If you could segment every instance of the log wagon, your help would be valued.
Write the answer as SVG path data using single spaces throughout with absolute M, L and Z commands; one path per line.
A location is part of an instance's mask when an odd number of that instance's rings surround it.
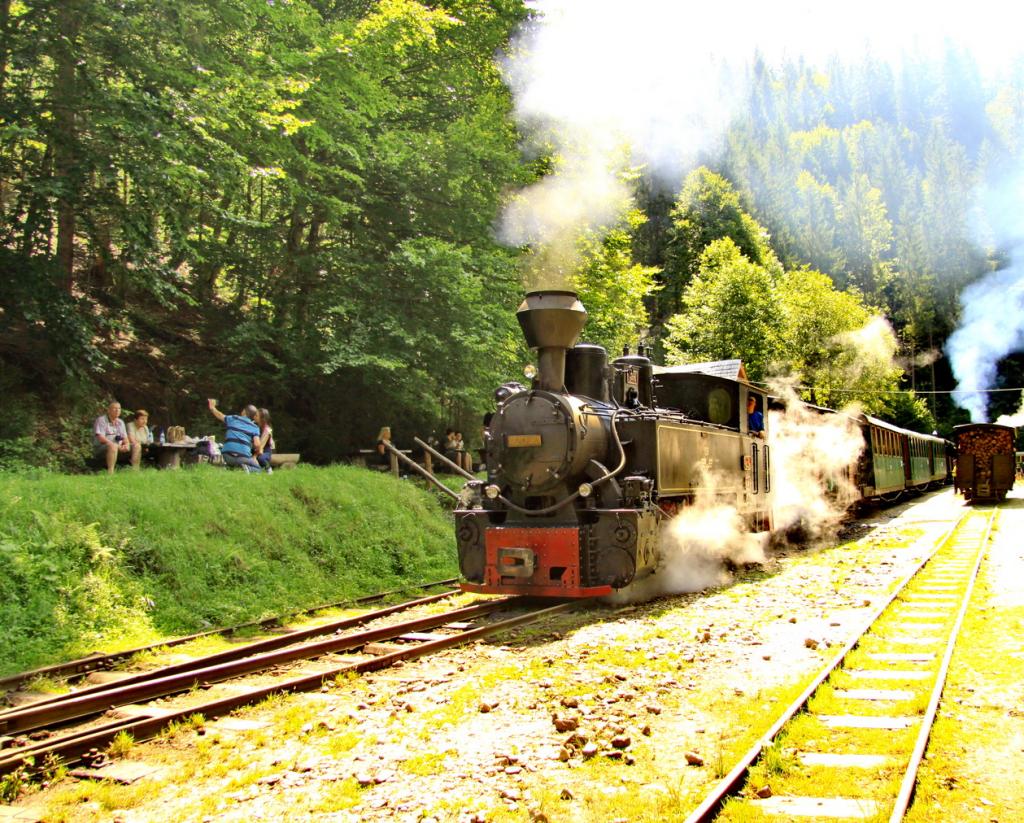
M 994 424 L 967 424 L 954 427 L 956 451 L 955 489 L 962 493 L 967 502 L 997 502 L 1003 500 L 1014 483 L 1015 458 L 1014 445 L 1016 432 L 1012 427 Z

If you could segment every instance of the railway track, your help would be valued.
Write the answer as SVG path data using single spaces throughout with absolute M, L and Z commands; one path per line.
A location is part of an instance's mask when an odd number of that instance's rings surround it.
M 254 643 L 228 651 L 48 699 L 0 713 L 0 776 L 18 770 L 37 771 L 57 761 L 66 764 L 85 758 L 91 761 L 119 734 L 128 734 L 136 741 L 152 737 L 171 724 L 181 722 L 200 714 L 205 721 L 275 694 L 316 690 L 343 674 L 373 671 L 531 622 L 573 608 L 583 601 L 538 605 L 527 597 L 492 599 L 458 608 L 346 633 L 343 623 L 370 623 L 395 614 L 396 606 L 334 623 L 336 633 L 321 639 L 300 636 L 301 632 Z M 269 674 L 269 682 L 236 685 L 232 679 L 259 673 Z M 174 698 L 195 691 L 216 690 L 214 697 L 197 701 L 194 694 Z M 281 668 L 301 662 L 308 668 L 279 674 Z M 441 594 L 413 602 L 419 606 L 441 599 Z M 157 699 L 165 705 L 143 704 Z M 181 703 L 168 709 L 167 700 Z M 520 612 L 506 617 L 502 612 Z M 115 709 L 121 716 L 109 715 Z
M 868 620 L 860 636 L 851 639 L 689 816 L 687 822 L 764 819 L 889 819 L 891 823 L 902 820 L 912 800 L 918 770 L 940 702 L 949 664 L 997 513 L 983 510 L 965 514 Z M 822 793 L 821 788 L 833 785 L 847 789 L 841 794 Z M 879 751 L 878 730 L 888 737 Z M 784 787 L 781 794 L 772 789 L 772 782 Z
M 94 654 L 74 660 L 42 667 L 6 676 L 0 678 L 0 691 L 13 691 L 41 677 L 71 681 L 84 677 L 92 672 L 109 670 L 139 654 L 156 650 L 176 647 L 202 638 L 214 636 L 232 636 L 249 629 L 271 629 L 279 627 L 289 618 L 311 615 L 326 609 L 352 606 L 369 605 L 401 592 L 396 589 L 358 598 L 324 604 L 285 615 L 228 627 L 215 628 L 146 645 L 105 654 Z M 450 578 L 409 587 L 406 591 L 427 590 L 441 586 L 453 587 L 460 578 Z M 454 588 L 442 595 L 447 598 L 459 592 Z

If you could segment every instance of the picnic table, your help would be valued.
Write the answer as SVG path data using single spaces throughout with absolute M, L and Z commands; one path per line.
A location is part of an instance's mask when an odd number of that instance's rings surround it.
M 143 444 L 144 453 L 155 455 L 157 468 L 162 469 L 176 469 L 180 467 L 182 454 L 195 448 L 196 443 L 157 443 Z

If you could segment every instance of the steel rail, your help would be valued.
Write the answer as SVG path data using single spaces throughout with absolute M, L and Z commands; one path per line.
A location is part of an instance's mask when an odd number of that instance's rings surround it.
M 588 600 L 571 600 L 448 637 L 430 641 L 366 660 L 335 667 L 320 673 L 303 676 L 161 715 L 157 717 L 129 720 L 111 724 L 97 729 L 81 730 L 60 738 L 36 743 L 0 757 L 0 776 L 21 769 L 34 772 L 40 772 L 52 755 L 66 765 L 92 749 L 106 746 L 117 735 L 123 732 L 131 735 L 135 741 L 141 741 L 158 733 L 172 723 L 199 715 L 208 720 L 276 694 L 307 691 L 321 688 L 326 682 L 346 673 L 364 673 L 388 667 L 398 662 L 413 659 L 560 613 L 577 607 Z
M 727 798 L 741 788 L 750 768 L 790 720 L 805 707 L 821 685 L 857 646 L 870 629 L 929 561 L 950 542 L 957 529 L 965 521 L 966 515 L 962 515 L 936 542 L 936 547 L 901 580 L 893 591 L 865 622 L 862 629 L 834 656 L 804 690 L 782 713 L 776 721 L 743 755 L 731 771 L 717 783 L 701 804 L 687 817 L 684 823 L 709 823 L 716 815 Z
M 994 511 L 990 516 L 986 529 L 980 541 L 980 547 L 955 621 L 950 634 L 927 708 L 923 716 L 914 748 L 890 817 L 890 823 L 899 823 L 904 817 L 912 799 L 916 785 L 918 771 L 926 750 L 946 681 L 952 657 L 973 592 L 981 564 L 984 558 L 996 516 Z
M 25 711 L 68 701 L 82 696 L 99 694 L 113 689 L 142 683 L 178 673 L 193 671 L 298 644 L 314 637 L 331 634 L 422 605 L 432 603 L 452 596 L 459 592 L 451 591 L 432 595 L 348 618 L 344 618 L 306 629 L 293 631 L 190 660 L 130 675 L 113 682 L 94 685 L 68 693 L 55 695 L 16 708 L 0 711 L 0 731 L 4 730 L 4 720 L 8 717 Z
M 372 603 L 398 593 L 403 590 L 391 590 L 367 596 L 324 604 L 277 616 L 227 627 L 215 628 L 184 636 L 175 637 L 156 643 L 103 654 L 95 654 L 62 663 L 49 665 L 6 676 L 0 678 L 0 690 L 11 690 L 39 676 L 70 677 L 108 668 L 137 654 L 163 648 L 171 648 L 198 639 L 215 635 L 228 635 L 250 628 L 269 628 L 288 618 L 315 613 L 324 609 Z M 427 589 L 442 585 L 454 585 L 460 578 L 449 578 L 444 580 L 418 584 L 408 589 Z
M 512 597 L 473 605 L 441 614 L 422 617 L 396 624 L 298 646 L 292 646 L 221 663 L 168 674 L 163 670 L 156 670 L 161 676 L 150 676 L 136 682 L 121 681 L 107 685 L 100 689 L 63 696 L 59 701 L 31 705 L 0 715 L 0 732 L 9 735 L 37 729 L 105 711 L 119 706 L 181 692 L 202 684 L 216 682 L 283 664 L 359 647 L 369 643 L 392 638 L 408 633 L 438 627 L 455 620 L 480 616 L 529 601 L 528 597 Z

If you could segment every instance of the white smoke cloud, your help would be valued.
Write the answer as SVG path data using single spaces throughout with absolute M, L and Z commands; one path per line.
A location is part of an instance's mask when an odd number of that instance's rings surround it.
M 866 372 L 896 369 L 895 358 L 897 347 L 897 340 L 891 325 L 882 315 L 874 315 L 864 326 L 856 330 L 842 333 L 836 337 L 836 341 L 852 351 L 855 355 L 855 360 L 851 366 L 852 376 L 856 377 Z
M 677 187 L 687 166 L 720 138 L 734 109 L 718 71 L 721 64 L 706 44 L 692 42 L 690 25 L 677 29 L 682 18 L 678 6 L 668 3 L 641 4 L 626 11 L 622 3 L 547 1 L 534 4 L 541 17 L 526 29 L 503 66 L 506 79 L 515 96 L 515 114 L 531 142 L 545 148 L 555 156 L 556 172 L 518 195 L 504 213 L 499 234 L 510 245 L 532 245 L 540 254 L 535 269 L 571 269 L 575 241 L 581 230 L 611 226 L 631 202 L 631 194 L 623 178 L 628 168 L 640 165 L 666 185 Z
M 1024 167 L 1013 173 L 1002 175 L 999 182 L 984 191 L 981 198 L 987 223 L 989 242 L 1003 248 L 1009 259 L 1007 267 L 990 274 L 966 288 L 960 296 L 962 311 L 959 326 L 947 342 L 946 349 L 959 389 L 952 397 L 956 403 L 970 412 L 972 422 L 986 422 L 988 413 L 988 398 L 984 391 L 994 385 L 999 361 L 1009 354 L 1024 349 L 1024 219 Z
M 965 13 L 962 4 L 864 0 L 855 9 L 799 0 L 702 4 L 664 0 L 537 0 L 530 5 L 537 16 L 526 27 L 503 64 L 506 78 L 515 95 L 515 113 L 528 139 L 555 157 L 555 173 L 515 197 L 503 216 L 500 235 L 506 244 L 533 246 L 534 277 L 553 276 L 558 286 L 574 265 L 575 239 L 582 230 L 610 226 L 630 201 L 622 172 L 630 165 L 639 166 L 665 186 L 677 187 L 685 172 L 705 154 L 714 152 L 732 118 L 748 100 L 741 82 L 757 56 L 772 67 L 788 57 L 824 67 L 831 57 L 857 64 L 867 55 L 895 65 L 907 57 L 917 60 L 936 58 L 951 44 L 969 51 L 987 78 L 1003 74 L 1022 54 L 1023 5 L 982 0 Z M 999 302 L 987 287 L 1017 286 L 1024 277 L 996 276 L 964 295 L 964 325 L 950 353 L 965 402 L 975 419 L 984 419 L 985 403 L 978 390 L 989 386 L 999 359 L 1019 347 L 1020 327 L 1006 311 L 984 318 L 988 307 Z M 1012 232 L 1021 235 L 1024 188 L 1018 184 L 1006 199 L 1010 207 L 988 211 L 1013 220 Z M 997 218 L 991 228 L 998 243 L 1008 235 Z
M 659 562 L 655 573 L 635 582 L 625 592 L 615 593 L 608 600 L 614 603 L 646 601 L 658 596 L 700 591 L 706 588 L 724 585 L 731 579 L 730 567 L 764 562 L 769 536 L 767 532 L 750 532 L 745 519 L 734 506 L 724 503 L 721 491 L 735 487 L 725 478 L 705 473 L 698 485 L 699 491 L 693 503 L 681 509 L 663 525 L 659 539 Z
M 898 3 L 864 0 L 854 13 L 832 5 L 795 0 L 717 4 L 682 3 L 677 0 L 647 0 L 626 4 L 616 0 L 537 0 L 530 4 L 535 13 L 503 63 L 506 80 L 515 95 L 515 114 L 531 144 L 542 146 L 557 158 L 556 183 L 548 179 L 523 192 L 506 211 L 501 228 L 502 240 L 514 245 L 570 245 L 577 230 L 607 226 L 625 202 L 621 174 L 627 164 L 643 165 L 651 176 L 670 186 L 677 186 L 686 170 L 705 152 L 713 151 L 746 98 L 740 83 L 757 56 L 773 66 L 785 58 L 802 58 L 820 66 L 833 56 L 859 63 L 865 54 L 894 63 L 909 53 L 917 59 L 938 55 L 949 41 L 967 48 L 990 74 L 1020 53 L 1019 26 L 1024 20 L 1021 7 L 983 2 L 966 14 L 954 3 Z
M 1000 425 L 1010 426 L 1017 428 L 1024 426 L 1024 392 L 1022 392 L 1021 404 L 1016 413 L 1009 415 L 1001 415 L 995 422 Z
M 764 563 L 767 534 L 750 532 L 734 507 L 710 501 L 705 504 L 685 509 L 668 523 L 662 534 L 662 564 L 655 578 L 651 578 L 662 591 L 674 593 L 698 591 L 711 585 L 723 585 L 730 578 L 725 564 L 737 565 Z
M 946 349 L 959 387 L 952 397 L 958 404 L 969 411 L 973 422 L 985 422 L 987 418 L 988 398 L 984 392 L 993 385 L 999 361 L 1010 353 L 1024 349 L 1024 263 L 989 275 L 965 289 L 961 297 L 963 314 L 960 325 L 947 342 Z
M 632 584 L 626 592 L 615 593 L 609 599 L 612 603 L 641 602 L 659 596 L 697 591 L 728 584 L 734 567 L 765 562 L 767 545 L 773 540 L 818 541 L 833 535 L 857 497 L 855 469 L 864 447 L 863 434 L 855 419 L 860 410 L 852 405 L 838 413 L 823 413 L 802 403 L 789 383 L 777 381 L 771 388 L 772 393 L 784 399 L 786 410 L 769 412 L 769 444 L 772 450 L 773 532 L 750 532 L 747 521 L 733 505 L 723 502 L 735 493 L 735 482 L 712 473 L 702 476 L 695 499 L 662 526 L 658 569 L 655 573 Z
M 905 371 L 911 368 L 925 368 L 935 363 L 941 358 L 942 354 L 940 350 L 936 349 L 927 349 L 916 353 L 913 356 L 896 358 L 895 363 L 899 368 Z
M 785 400 L 786 410 L 770 412 L 770 429 L 772 437 L 774 476 L 774 530 L 781 535 L 797 533 L 802 537 L 819 539 L 833 532 L 857 497 L 855 478 L 852 473 L 864 448 L 863 435 L 855 420 L 859 408 L 851 406 L 838 413 L 823 413 L 804 405 L 790 386 L 779 383 L 772 386 L 772 392 Z

